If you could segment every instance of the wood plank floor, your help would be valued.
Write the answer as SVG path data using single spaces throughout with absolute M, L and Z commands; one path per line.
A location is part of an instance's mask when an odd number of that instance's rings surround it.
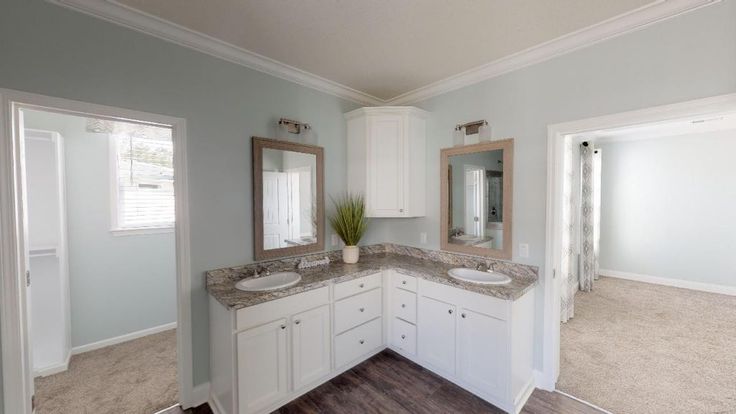
M 329 414 L 362 413 L 468 413 L 479 414 L 484 413 L 497 414 L 503 411 L 433 373 L 391 351 L 387 350 L 379 354 L 284 406 L 274 413 L 281 414 Z M 601 412 L 561 394 L 535 390 L 522 412 L 526 414 L 601 414 Z M 184 411 L 176 408 L 162 414 L 213 414 L 207 405 Z

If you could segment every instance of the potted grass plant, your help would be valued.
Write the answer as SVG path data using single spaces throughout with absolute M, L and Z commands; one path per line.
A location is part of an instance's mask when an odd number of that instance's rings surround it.
M 367 227 L 367 220 L 365 216 L 365 203 L 362 195 L 356 195 L 348 193 L 337 200 L 332 199 L 335 210 L 334 214 L 329 218 L 330 224 L 335 233 L 341 238 L 345 245 L 343 248 L 343 261 L 350 264 L 357 263 L 359 259 L 359 249 L 358 244 L 365 232 Z

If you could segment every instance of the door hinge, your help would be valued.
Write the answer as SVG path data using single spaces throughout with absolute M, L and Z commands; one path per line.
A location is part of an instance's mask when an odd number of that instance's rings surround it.
M 553 279 L 557 278 L 556 277 L 556 269 L 553 269 Z
M 30 270 L 27 270 L 26 273 L 26 285 L 27 287 L 31 285 L 31 274 Z

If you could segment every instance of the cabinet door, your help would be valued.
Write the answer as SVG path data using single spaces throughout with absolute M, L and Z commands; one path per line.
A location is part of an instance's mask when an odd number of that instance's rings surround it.
M 292 316 L 292 322 L 293 327 L 292 338 L 293 367 L 292 372 L 294 391 L 330 373 L 331 366 L 330 353 L 330 316 L 329 305 L 325 305 L 318 308 Z
M 246 414 L 258 411 L 286 396 L 288 389 L 288 384 L 287 380 L 288 370 L 287 364 L 286 319 L 281 319 L 276 321 L 247 330 L 237 335 L 237 360 L 239 408 L 239 413 Z
M 368 176 L 367 213 L 368 217 L 395 217 L 404 215 L 404 188 L 405 174 L 404 149 L 405 137 L 403 116 L 382 115 L 380 116 L 370 116 L 368 123 L 367 164 Z
M 455 306 L 438 300 L 423 296 L 419 298 L 418 331 L 419 338 L 417 346 L 420 359 L 449 374 L 454 374 L 455 370 Z
M 507 337 L 506 330 L 506 322 L 493 317 L 466 309 L 461 309 L 458 340 L 459 375 L 462 380 L 489 394 L 502 398 L 504 397 L 504 382 L 506 354 L 505 338 Z

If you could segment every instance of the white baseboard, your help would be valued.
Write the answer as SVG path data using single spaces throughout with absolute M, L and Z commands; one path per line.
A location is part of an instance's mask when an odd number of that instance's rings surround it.
M 554 382 L 550 383 L 550 381 L 545 375 L 545 373 L 539 370 L 535 369 L 533 372 L 534 379 L 536 388 L 551 392 L 555 390 L 555 386 Z
M 647 283 L 667 286 L 687 289 L 727 295 L 736 296 L 736 286 L 730 286 L 689 281 L 680 279 L 675 279 L 625 272 L 603 269 L 599 269 L 599 275 Z
M 39 369 L 34 371 L 34 377 L 44 377 L 63 372 L 67 370 L 69 365 L 70 359 L 72 354 L 70 351 L 66 356 L 65 360 L 57 364 L 53 364 Z
M 125 342 L 176 328 L 177 322 L 166 324 L 150 328 L 116 337 L 99 341 L 92 343 L 72 348 L 72 355 L 78 354 L 91 351 L 113 345 Z
M 208 404 L 213 414 L 227 414 L 222 408 L 222 407 L 218 399 L 217 399 L 214 395 L 209 398 Z
M 184 408 L 196 407 L 209 402 L 210 392 L 210 382 L 197 385 L 192 388 L 191 395 L 190 407 L 186 407 Z
M 599 411 L 603 414 L 614 414 L 609 411 L 596 405 L 567 393 L 559 390 L 555 390 L 554 392 L 556 392 L 569 398 L 579 402 Z

